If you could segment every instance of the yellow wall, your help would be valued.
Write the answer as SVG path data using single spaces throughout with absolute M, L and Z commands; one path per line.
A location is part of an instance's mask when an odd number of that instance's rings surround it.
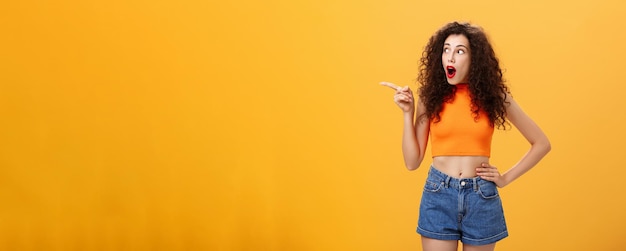
M 623 30 L 625 5 L 622 1 L 387 1 L 283 0 L 251 1 L 71 0 L 67 1 L 4 1 L 0 19 L 0 250 L 419 250 L 419 236 L 415 232 L 418 204 L 428 163 L 413 173 L 404 169 L 400 150 L 401 114 L 392 101 L 392 91 L 378 85 L 379 80 L 415 86 L 417 61 L 429 36 L 444 23 L 454 20 L 471 21 L 485 27 L 493 41 L 515 98 L 548 134 L 554 149 L 534 170 L 501 191 L 511 236 L 498 244 L 501 250 L 622 250 L 626 221 L 624 148 L 626 119 L 624 91 L 625 34 Z M 529 147 L 515 129 L 495 134 L 492 163 L 503 169 L 513 165 Z

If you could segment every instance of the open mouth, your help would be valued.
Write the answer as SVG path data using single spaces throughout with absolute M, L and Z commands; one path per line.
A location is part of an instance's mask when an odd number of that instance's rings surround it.
M 447 66 L 446 69 L 446 74 L 448 78 L 452 78 L 454 77 L 456 73 L 456 69 L 452 66 Z

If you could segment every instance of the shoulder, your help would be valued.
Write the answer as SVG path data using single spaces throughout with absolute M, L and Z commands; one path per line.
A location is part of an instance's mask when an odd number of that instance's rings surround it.
M 515 125 L 518 121 L 522 120 L 526 120 L 528 118 L 527 116 L 518 103 L 511 95 L 507 93 L 505 96 L 505 101 L 506 117 Z
M 502 94 L 501 96 L 504 100 L 506 104 L 511 103 L 509 102 L 514 102 L 514 100 L 511 94 L 507 92 L 507 93 Z

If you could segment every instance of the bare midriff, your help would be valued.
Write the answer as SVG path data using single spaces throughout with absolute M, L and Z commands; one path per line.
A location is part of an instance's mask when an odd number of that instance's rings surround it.
M 489 163 L 489 157 L 485 156 L 437 156 L 433 158 L 433 166 L 438 170 L 454 178 L 472 178 L 476 177 L 476 168 L 481 167 L 481 163 Z

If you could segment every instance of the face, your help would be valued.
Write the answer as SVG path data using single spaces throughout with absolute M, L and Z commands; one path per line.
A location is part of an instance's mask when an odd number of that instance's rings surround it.
M 470 47 L 469 42 L 465 35 L 458 34 L 460 35 L 451 35 L 447 37 L 443 45 L 442 62 L 448 83 L 454 85 L 461 83 L 468 83 L 470 66 Z

